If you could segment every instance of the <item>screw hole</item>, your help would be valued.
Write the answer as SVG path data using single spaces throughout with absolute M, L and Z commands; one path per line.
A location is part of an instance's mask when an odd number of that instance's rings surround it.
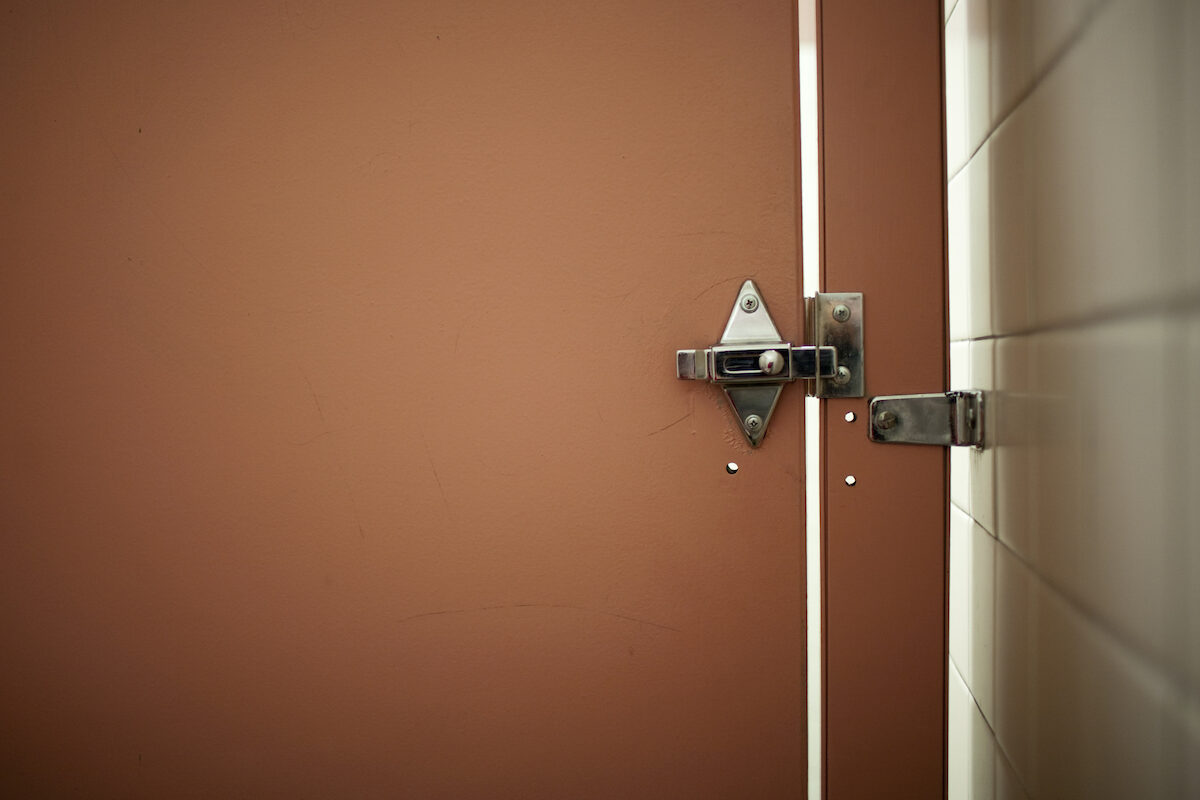
M 851 475 L 845 476 L 845 481 L 846 485 L 851 486 L 855 486 L 857 482 L 855 476 Z
M 846 413 L 844 417 L 846 422 L 850 423 L 856 420 L 856 413 L 851 411 Z
M 738 464 L 734 462 L 730 462 L 725 465 L 726 472 L 732 475 L 737 473 L 739 468 Z

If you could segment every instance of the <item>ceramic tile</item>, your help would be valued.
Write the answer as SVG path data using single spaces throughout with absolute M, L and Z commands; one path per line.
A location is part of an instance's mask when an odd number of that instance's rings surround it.
M 1181 104 L 1185 111 L 1184 126 L 1182 132 L 1183 152 L 1181 173 L 1184 181 L 1183 220 L 1190 221 L 1200 219 L 1200 103 L 1195 99 L 1200 97 L 1200 3 L 1185 3 L 1184 42 L 1182 47 L 1184 56 L 1182 97 L 1187 99 Z M 1182 264 L 1188 280 L 1188 289 L 1194 292 L 1200 289 L 1200 225 L 1186 223 L 1184 251 Z
M 961 169 L 968 155 L 967 143 L 966 72 L 967 35 L 965 2 L 959 0 L 949 12 L 945 29 L 945 76 L 947 140 L 947 175 L 954 176 Z
M 968 800 L 970 793 L 970 778 L 972 763 L 970 708 L 972 701 L 969 693 L 952 661 L 949 667 L 948 728 L 947 739 L 948 800 Z
M 1027 529 L 1006 540 L 1016 553 L 1045 571 L 1045 553 L 1059 541 L 1078 541 L 1085 486 L 1080 477 L 1083 470 L 1080 445 L 1084 439 L 1083 418 L 1079 411 L 1079 337 L 1068 332 L 1051 332 L 1029 336 L 1025 345 L 1028 362 L 1028 398 L 1024 408 L 1028 424 L 1029 445 L 1025 448 L 1026 484 L 1028 488 Z
M 1185 798 L 1200 797 L 1200 742 L 1200 700 L 1193 696 L 1189 698 L 1177 694 L 1167 698 L 1164 708 L 1165 765 L 1165 796 Z
M 1019 112 L 1028 115 L 1029 139 L 1033 144 L 1033 229 L 1032 314 L 1037 325 L 1080 319 L 1160 298 L 1170 289 L 1174 273 L 1167 265 L 1167 255 L 1178 250 L 1174 214 L 1181 196 L 1177 145 L 1181 119 L 1176 97 L 1178 45 L 1172 43 L 1167 15 L 1142 4 L 1113 0 L 1055 65 Z
M 970 642 L 968 635 L 970 614 L 970 580 L 972 533 L 972 520 L 958 508 L 952 506 L 950 512 L 950 530 L 949 553 L 950 572 L 949 579 L 949 626 L 948 641 L 950 658 L 960 673 L 967 673 L 969 664 Z
M 1123 13 L 1154 19 L 1146 36 L 1152 40 L 1154 50 L 1141 55 L 1153 65 L 1145 71 L 1154 78 L 1153 93 L 1155 97 L 1153 129 L 1156 138 L 1148 143 L 1155 156 L 1155 209 L 1158 213 L 1157 228 L 1146 232 L 1159 238 L 1156 250 L 1162 265 L 1165 296 L 1200 287 L 1200 263 L 1187 261 L 1189 248 L 1194 253 L 1198 186 L 1196 162 L 1198 147 L 1196 122 L 1200 103 L 1200 58 L 1188 48 L 1198 44 L 1195 28 L 1196 3 L 1156 0 L 1148 4 L 1141 3 Z M 1122 0 L 1121 5 L 1127 5 L 1134 0 Z
M 1072 45 L 1080 32 L 1092 19 L 1093 12 L 1106 0 L 1055 0 L 1055 2 L 1030 2 L 1030 45 L 1033 73 L 1039 76 L 1066 50 Z
M 959 0 L 960 7 L 965 4 L 967 37 L 966 48 L 966 85 L 967 143 L 968 157 L 980 147 L 991 131 L 989 62 L 990 36 L 990 2 L 1001 2 L 1005 0 Z
M 968 780 L 971 800 L 992 800 L 995 796 L 995 758 L 996 744 L 994 735 L 977 705 L 971 704 L 970 713 L 971 759 Z
M 971 342 L 967 341 L 957 341 L 950 344 L 949 366 L 950 370 L 950 388 L 955 389 L 964 389 L 969 388 L 969 384 L 972 378 L 970 371 Z
M 995 740 L 957 669 L 951 664 L 949 669 L 950 679 L 948 750 L 948 798 L 964 800 L 991 800 L 994 796 L 994 762 Z
M 1175 639 L 1185 644 L 1186 672 L 1194 688 L 1200 687 L 1200 493 L 1194 489 L 1200 484 L 1200 418 L 1194 413 L 1200 394 L 1200 313 L 1188 320 L 1187 349 L 1182 363 L 1189 365 L 1186 386 L 1180 401 L 1178 415 L 1188 420 L 1183 466 L 1176 484 L 1184 494 L 1184 519 L 1176 534 L 1180 549 L 1180 560 L 1184 562 L 1181 590 L 1177 596 L 1179 605 L 1184 611 L 1184 624 Z
M 971 460 L 969 448 L 950 448 L 950 501 L 966 512 L 970 514 L 971 488 Z M 963 341 L 950 343 L 950 388 L 955 389 L 968 389 L 971 378 L 969 370 L 970 342 Z
M 969 338 L 977 338 L 990 335 L 993 331 L 991 315 L 991 255 L 990 196 L 990 146 L 985 142 L 969 163 L 964 173 L 967 178 L 967 208 L 969 232 L 967 236 L 969 288 L 969 317 L 965 323 Z
M 1164 682 L 1138 658 L 1066 602 L 1003 547 L 997 554 L 997 741 L 1010 758 L 1015 776 L 1032 797 L 1077 798 L 1161 797 L 1171 778 L 1164 773 L 1171 763 L 1164 755 Z
M 1010 766 L 1015 783 L 1024 786 L 1038 749 L 1037 733 L 1038 709 L 1035 705 L 1038 677 L 1035 671 L 1035 604 L 1033 594 L 1033 576 L 1009 549 L 1000 546 L 996 553 L 995 598 L 995 714 L 992 720 L 998 744 L 1007 756 L 1006 763 Z
M 1163 350 L 1162 361 L 1167 365 L 1155 394 L 1161 397 L 1163 422 L 1151 427 L 1163 427 L 1162 467 L 1155 479 L 1162 484 L 1162 530 L 1150 532 L 1150 542 L 1161 543 L 1163 570 L 1157 577 L 1162 597 L 1161 634 L 1166 643 L 1165 659 L 1168 667 L 1182 675 L 1200 692 L 1200 539 L 1200 510 L 1196 489 L 1200 475 L 1200 422 L 1195 419 L 1200 395 L 1200 315 L 1199 311 L 1192 314 L 1169 317 L 1163 323 L 1167 341 L 1153 343 L 1155 347 Z
M 989 171 L 988 144 L 982 148 L 951 181 L 948 188 L 948 248 L 949 264 L 950 340 L 985 337 L 991 333 L 991 266 L 989 200 Z
M 990 533 L 996 533 L 995 497 L 995 446 L 986 446 L 982 448 L 953 448 L 964 450 L 970 462 L 970 512 L 973 518 Z M 994 393 L 994 362 L 995 340 L 988 339 L 970 342 L 969 371 L 969 388 L 985 392 L 985 443 L 995 435 L 988 427 L 986 405 Z
M 1156 391 L 1168 367 L 1168 327 L 1163 320 L 1148 319 L 1107 324 L 1032 337 L 1031 384 L 1034 395 L 1034 444 L 1030 449 L 1030 534 L 1021 555 L 1054 584 L 1129 641 L 1158 658 L 1167 650 L 1170 633 L 1168 609 L 1170 583 L 1163 580 L 1168 568 L 1170 443 L 1172 434 L 1166 392 Z M 1126 390 L 1122 387 L 1146 387 L 1146 391 Z
M 1029 135 L 1029 115 L 1021 108 L 999 127 L 990 140 L 990 184 L 988 216 L 990 225 L 992 326 L 994 332 L 1002 335 L 1027 330 L 1030 324 L 1030 269 L 1033 258 L 1033 194 L 1034 178 L 1032 170 L 1033 145 Z
M 971 326 L 970 316 L 973 305 L 971 299 L 971 251 L 970 200 L 968 180 L 969 168 L 961 171 L 950 182 L 948 188 L 947 233 L 949 306 L 949 335 L 952 342 L 969 339 Z
M 994 127 L 1004 118 L 1028 89 L 1033 79 L 1033 54 L 1031 36 L 1032 7 L 1036 0 L 1000 0 L 990 4 L 990 62 L 989 67 L 990 89 L 990 116 Z
M 995 540 L 958 508 L 951 507 L 950 532 L 949 649 L 952 660 L 986 718 L 991 719 L 993 715 L 994 566 L 995 560 Z
M 978 525 L 972 525 L 970 532 L 971 539 L 968 593 L 968 613 L 967 630 L 968 644 L 966 681 L 983 715 L 988 720 L 994 719 L 994 647 L 995 583 L 994 578 L 996 541 Z
M 996 800 L 1030 800 L 1017 777 L 1002 749 L 997 745 L 995 755 L 995 794 Z
M 1030 345 L 1028 336 L 999 338 L 996 344 L 995 386 L 985 411 L 991 444 L 995 453 L 996 511 L 996 535 L 1020 553 L 1028 550 L 1031 520 L 1029 511 L 1030 495 L 1029 481 L 1031 460 L 1033 413 L 1029 378 L 1030 362 L 1029 355 Z
M 1071 336 L 1077 369 L 1072 385 L 1083 424 L 1077 446 L 1080 456 L 1080 499 L 1078 540 L 1064 540 L 1065 548 L 1044 550 L 1053 569 L 1098 617 L 1156 656 L 1164 652 L 1171 638 L 1167 612 L 1174 599 L 1168 595 L 1172 587 L 1165 579 L 1170 566 L 1168 544 L 1179 528 L 1172 518 L 1171 478 L 1175 426 L 1170 420 L 1170 400 L 1160 388 L 1169 369 L 1170 327 L 1165 320 L 1151 319 L 1096 326 Z M 1115 364 L 1120 364 L 1121 384 L 1142 390 L 1116 390 L 1109 374 Z

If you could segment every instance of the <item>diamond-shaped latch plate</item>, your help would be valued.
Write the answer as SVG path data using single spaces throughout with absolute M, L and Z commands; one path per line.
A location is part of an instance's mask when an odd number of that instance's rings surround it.
M 741 286 L 723 334 L 718 344 L 705 349 L 677 351 L 677 377 L 681 379 L 702 380 L 721 385 L 739 422 L 740 427 L 750 445 L 756 447 L 761 443 L 784 385 L 799 378 L 837 386 L 845 392 L 854 390 L 843 377 L 849 372 L 839 362 L 839 348 L 819 341 L 815 347 L 807 345 L 794 347 L 783 339 L 769 313 L 761 293 L 753 280 L 746 280 Z M 861 353 L 861 295 L 843 295 L 837 298 L 856 297 L 854 306 L 859 318 L 855 322 L 859 335 L 857 352 Z M 822 295 L 817 295 L 811 314 L 823 311 Z M 848 303 L 836 312 L 848 321 Z M 861 388 L 861 357 L 857 363 L 858 384 Z M 821 323 L 817 323 L 816 331 L 822 331 Z M 857 396 L 847 393 L 836 396 Z

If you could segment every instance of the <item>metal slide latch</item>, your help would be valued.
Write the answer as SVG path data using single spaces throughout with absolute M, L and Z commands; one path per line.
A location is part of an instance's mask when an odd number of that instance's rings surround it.
M 808 394 L 819 397 L 862 397 L 864 392 L 862 369 L 862 295 L 858 293 L 820 293 L 806 300 L 806 314 L 814 345 L 793 346 L 784 341 L 769 314 L 760 292 L 752 280 L 746 280 L 740 290 L 724 332 L 718 344 L 705 349 L 677 351 L 677 378 L 708 381 L 722 386 L 751 446 L 757 447 L 761 442 L 784 385 L 798 379 L 811 381 Z
M 884 396 L 872 398 L 869 405 L 870 424 L 868 437 L 875 442 L 981 447 L 983 443 L 983 399 L 981 391 L 953 391 L 944 393 Z

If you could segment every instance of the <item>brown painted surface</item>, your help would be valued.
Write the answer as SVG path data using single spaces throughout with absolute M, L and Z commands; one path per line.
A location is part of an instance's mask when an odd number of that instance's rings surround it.
M 825 403 L 823 429 L 824 506 L 825 784 L 828 798 L 933 798 L 945 795 L 946 570 L 946 452 L 943 448 L 871 444 L 866 437 L 866 399 Z M 941 61 L 941 9 L 939 3 L 902 4 L 874 1 L 821 3 L 819 26 L 822 125 L 823 287 L 828 291 L 864 292 L 867 395 L 941 391 L 947 381 Z M 853 424 L 843 420 L 847 410 L 859 415 Z M 855 475 L 855 486 L 846 486 L 846 475 Z
M 4 387 L 0 425 L 0 718 L 0 783 L 6 796 L 497 797 L 783 797 L 804 793 L 802 459 L 799 390 L 792 387 L 760 451 L 747 452 L 715 387 L 674 380 L 674 348 L 711 344 L 720 334 L 741 279 L 756 277 L 786 334 L 799 332 L 794 15 L 792 3 L 294 2 L 20 5 L 5 13 L 0 54 L 3 180 L 0 190 L 0 358 Z

